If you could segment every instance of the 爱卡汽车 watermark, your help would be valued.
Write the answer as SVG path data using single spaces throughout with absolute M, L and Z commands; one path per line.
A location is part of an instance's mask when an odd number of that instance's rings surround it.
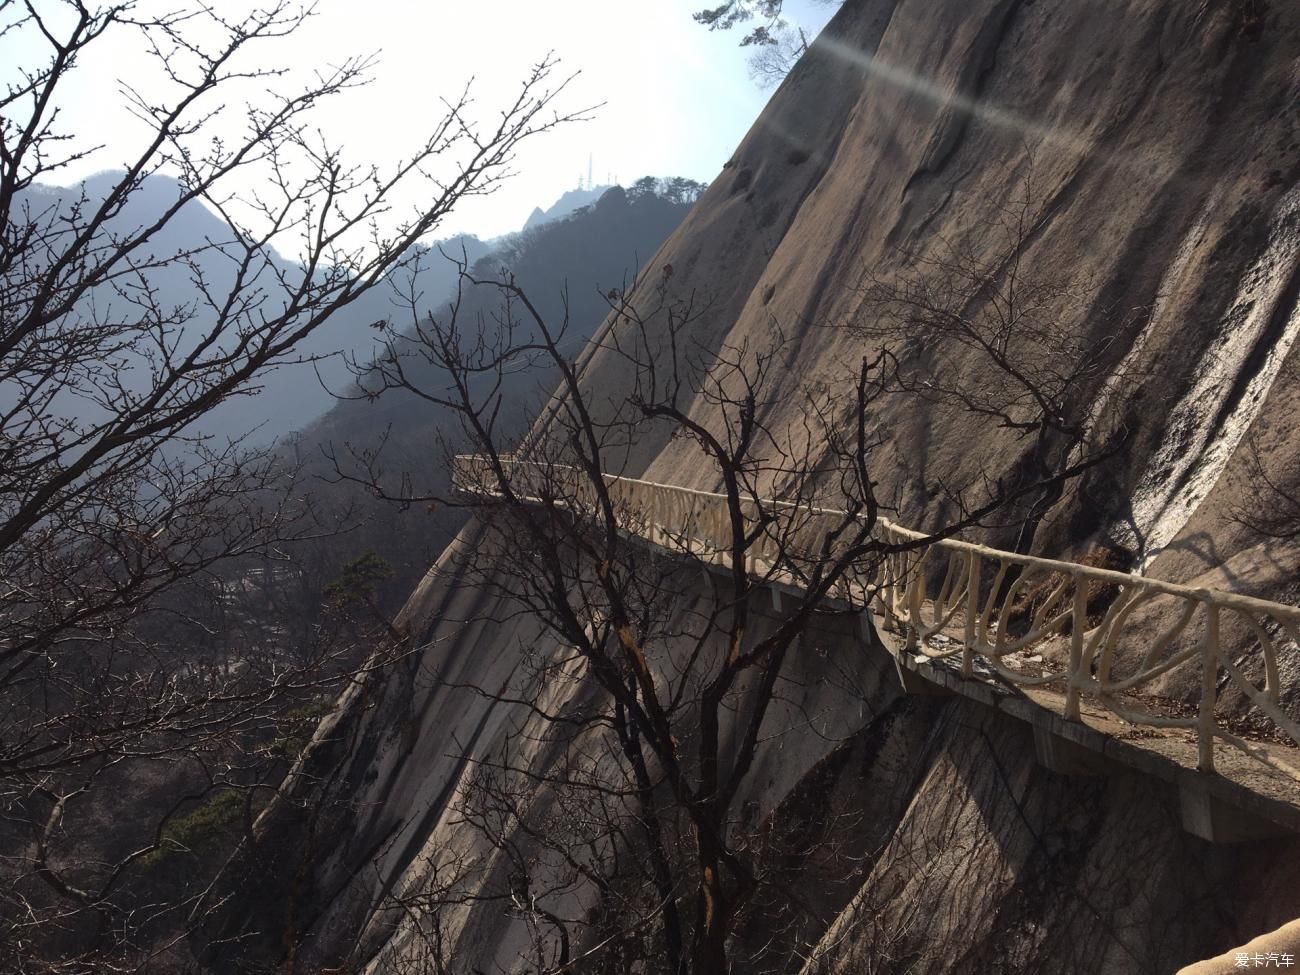
M 1285 968 L 1295 967 L 1296 957 L 1293 953 L 1271 952 L 1236 952 L 1235 957 L 1235 968 L 1266 968 L 1270 967 Z

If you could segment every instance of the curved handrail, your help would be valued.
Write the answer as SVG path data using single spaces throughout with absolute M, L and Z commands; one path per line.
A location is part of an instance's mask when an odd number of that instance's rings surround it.
M 1230 592 L 1194 587 L 1064 561 L 1013 553 L 951 538 L 936 538 L 880 518 L 877 523 L 879 538 L 903 547 L 885 556 L 868 577 L 850 580 L 887 626 L 903 634 L 905 652 L 934 658 L 961 657 L 962 674 L 972 676 L 976 657 L 1006 680 L 1025 686 L 1064 686 L 1064 717 L 1078 721 L 1084 694 L 1130 723 L 1197 731 L 1200 769 L 1213 771 L 1216 737 L 1300 781 L 1300 768 L 1223 727 L 1216 716 L 1221 672 L 1280 731 L 1300 747 L 1300 723 L 1282 709 L 1277 653 L 1281 639 L 1300 647 L 1300 608 Z M 726 495 L 604 473 L 607 495 L 626 519 L 624 527 L 658 544 L 685 549 L 711 562 L 729 562 L 731 531 Z M 511 486 L 533 503 L 546 498 L 591 511 L 597 502 L 591 482 L 575 468 L 499 458 Z M 1161 714 L 1133 699 L 1135 691 L 1176 668 L 1198 663 L 1202 670 L 1195 715 Z M 453 483 L 458 490 L 481 496 L 498 494 L 499 482 L 484 457 L 460 454 L 453 461 Z M 1259 650 L 1264 685 L 1261 689 L 1223 649 L 1223 623 L 1238 623 Z M 780 561 L 790 561 L 789 540 L 765 531 L 746 552 L 747 570 L 771 576 Z M 745 506 L 762 505 L 766 514 L 798 516 L 815 537 L 819 519 L 844 519 L 846 511 L 762 498 Z M 1135 634 L 1148 645 L 1140 655 L 1122 653 L 1123 637 Z M 1090 592 L 1111 590 L 1105 606 L 1093 608 Z M 1174 603 L 1162 617 L 1149 615 L 1157 600 Z

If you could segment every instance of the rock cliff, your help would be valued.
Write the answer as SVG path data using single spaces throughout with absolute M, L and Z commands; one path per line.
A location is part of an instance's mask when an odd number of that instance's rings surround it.
M 848 0 L 649 269 L 671 265 L 673 288 L 709 298 L 690 338 L 704 349 L 783 342 L 780 387 L 760 405 L 774 425 L 810 383 L 839 381 L 841 364 L 861 360 L 865 341 L 848 325 L 870 315 L 862 284 L 937 257 L 950 241 L 977 240 L 999 207 L 1033 187 L 1013 256 L 1038 275 L 1078 287 L 1057 318 L 1071 334 L 1106 336 L 1107 367 L 1077 393 L 1084 411 L 1130 430 L 1125 450 L 1088 474 L 1053 511 L 1035 544 L 1046 555 L 1073 555 L 1099 543 L 1123 547 L 1148 574 L 1294 599 L 1298 544 L 1260 532 L 1249 514 L 1259 505 L 1276 515 L 1300 470 L 1291 420 L 1300 391 L 1300 310 L 1300 6 L 1276 0 Z M 1247 941 L 1300 915 L 1300 840 L 1214 846 L 1181 832 L 1174 795 L 1135 776 L 1075 780 L 1039 768 L 1026 729 L 963 700 L 901 697 L 880 651 L 852 630 L 819 635 L 826 654 L 808 653 L 797 665 L 798 704 L 771 719 L 782 746 L 767 753 L 744 798 L 755 821 L 799 821 L 806 832 L 838 831 L 855 869 L 820 888 L 807 914 L 789 922 L 780 970 L 795 972 L 1169 972 Z M 508 866 L 501 851 L 482 848 L 451 802 L 468 772 L 529 716 L 454 687 L 508 688 L 524 649 L 539 658 L 562 654 L 554 640 L 490 593 L 458 586 L 455 553 L 482 543 L 482 526 L 470 524 L 411 598 L 400 620 L 423 650 L 406 670 L 352 698 L 331 728 L 351 749 L 338 774 L 351 785 L 351 810 L 334 832 L 339 852 L 313 881 L 314 903 L 298 969 L 334 963 L 359 931 L 371 972 L 404 971 L 423 934 L 384 897 L 427 887 L 440 865 L 475 859 L 480 892 L 502 885 Z M 973 415 L 880 404 L 880 491 L 899 501 L 898 520 L 924 528 L 947 515 L 925 485 L 1014 475 L 1024 444 Z M 463 902 L 443 932 L 466 970 L 515 970 L 529 933 L 498 901 Z M 624 473 L 711 490 L 715 476 L 689 441 L 666 430 L 631 447 Z M 627 386 L 627 361 L 598 348 L 582 362 L 584 384 L 593 391 Z M 819 876 L 797 857 L 783 861 L 793 880 Z M 699 400 L 692 415 L 716 426 L 716 406 Z M 560 686 L 551 705 L 577 706 Z M 818 944 L 811 957 L 795 957 L 798 943 Z

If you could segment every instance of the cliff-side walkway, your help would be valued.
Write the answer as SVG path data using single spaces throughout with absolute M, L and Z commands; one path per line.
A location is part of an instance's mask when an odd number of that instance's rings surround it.
M 1240 840 L 1282 830 L 1300 832 L 1300 723 L 1283 708 L 1279 655 L 1300 655 L 1300 608 L 1230 592 L 1197 588 L 1071 562 L 1034 557 L 913 531 L 881 517 L 874 529 L 889 551 L 843 585 L 836 598 L 868 609 L 876 624 L 863 630 L 893 653 L 904 688 L 914 693 L 952 693 L 970 697 L 1031 723 L 1042 762 L 1062 773 L 1103 774 L 1110 768 L 1127 768 L 1177 784 L 1188 829 L 1211 840 Z M 605 493 L 623 530 L 646 542 L 729 570 L 732 547 L 731 507 L 725 495 L 604 474 Z M 499 470 L 486 457 L 457 456 L 452 477 L 457 490 L 480 497 L 498 497 L 503 473 L 516 497 L 537 503 L 558 503 L 587 515 L 596 512 L 596 492 L 576 470 L 498 458 Z M 768 500 L 741 503 L 756 526 L 759 510 L 790 513 L 798 528 L 760 532 L 745 550 L 746 568 L 779 589 L 799 586 L 795 552 L 817 552 L 828 528 L 842 521 L 845 512 Z M 1162 679 L 1176 671 L 1184 687 L 1192 670 L 1200 690 L 1193 703 L 1161 695 Z M 1230 695 L 1251 705 L 1248 709 L 1219 707 Z

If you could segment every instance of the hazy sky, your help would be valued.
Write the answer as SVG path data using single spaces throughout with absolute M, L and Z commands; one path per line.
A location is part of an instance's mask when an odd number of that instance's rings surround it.
M 612 177 L 626 184 L 642 175 L 680 175 L 711 181 L 749 127 L 769 95 L 750 80 L 737 33 L 708 32 L 689 16 L 707 0 L 478 0 L 472 3 L 437 0 L 320 0 L 317 17 L 294 37 L 264 45 L 261 50 L 292 71 L 336 62 L 351 54 L 380 52 L 372 86 L 329 103 L 322 122 L 330 137 L 346 145 L 355 161 L 394 159 L 428 129 L 439 113 L 439 96 L 456 92 L 472 75 L 478 104 L 486 113 L 513 94 L 530 64 L 552 51 L 562 59 L 561 72 L 579 72 L 561 106 L 571 108 L 603 102 L 594 119 L 542 136 L 522 150 L 515 166 L 519 175 L 491 197 L 468 202 L 438 234 L 464 231 L 488 236 L 519 229 L 534 205 L 547 206 L 586 174 L 590 153 L 597 183 Z M 107 148 L 66 176 L 63 183 L 120 164 L 143 128 L 127 114 L 115 81 L 125 79 L 147 88 L 137 40 L 123 31 L 98 43 L 65 92 L 63 128 Z M 814 31 L 822 26 L 832 9 L 814 0 L 790 0 L 789 14 Z M 0 63 L 14 58 L 7 41 L 0 45 Z

